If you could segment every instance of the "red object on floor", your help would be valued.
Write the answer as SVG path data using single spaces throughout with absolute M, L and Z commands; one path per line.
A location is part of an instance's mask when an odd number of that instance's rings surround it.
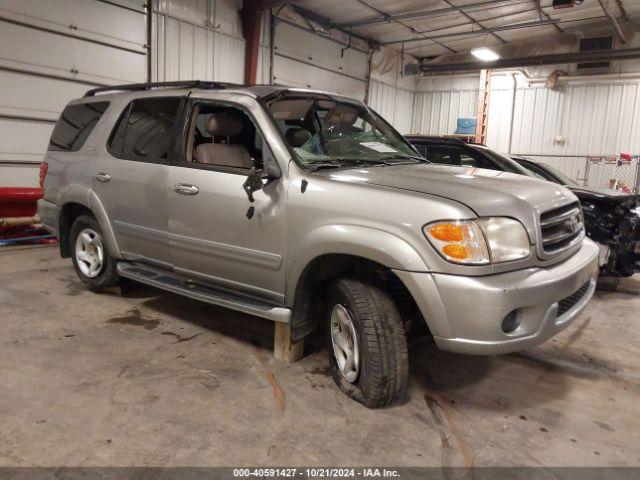
M 35 215 L 37 208 L 37 201 L 43 196 L 41 188 L 28 188 L 6 187 L 0 187 L 0 217 L 26 217 Z
M 43 228 L 35 226 L 19 226 L 17 227 L 0 227 L 0 247 L 8 245 L 27 244 L 55 244 L 59 241 Z

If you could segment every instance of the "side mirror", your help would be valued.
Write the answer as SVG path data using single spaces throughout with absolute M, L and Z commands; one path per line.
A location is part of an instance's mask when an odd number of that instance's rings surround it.
M 243 186 L 244 189 L 248 197 L 250 203 L 254 203 L 255 199 L 253 193 L 262 189 L 264 185 L 262 181 L 267 179 L 267 183 L 280 177 L 281 173 L 279 168 L 275 162 L 268 162 L 266 166 L 262 165 L 262 163 L 252 159 L 254 165 L 251 169 Z

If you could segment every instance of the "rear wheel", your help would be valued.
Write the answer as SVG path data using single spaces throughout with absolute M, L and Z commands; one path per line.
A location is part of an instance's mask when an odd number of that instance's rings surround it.
M 336 383 L 346 394 L 370 408 L 377 408 L 387 406 L 397 402 L 404 396 L 408 379 L 408 358 L 406 338 L 403 323 L 395 303 L 385 291 L 377 286 L 356 279 L 342 278 L 333 282 L 329 288 L 327 317 L 329 351 L 332 375 Z
M 116 263 L 108 251 L 100 228 L 95 218 L 88 215 L 81 215 L 73 223 L 70 233 L 70 249 L 75 270 L 81 280 L 93 288 L 111 287 L 117 285 L 120 279 L 116 271 Z

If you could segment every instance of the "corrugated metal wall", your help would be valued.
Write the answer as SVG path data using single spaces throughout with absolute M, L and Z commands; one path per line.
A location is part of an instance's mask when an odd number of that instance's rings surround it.
M 587 161 L 587 156 L 615 156 L 621 153 L 640 154 L 640 79 L 611 80 L 606 78 L 569 83 L 563 82 L 555 89 L 547 89 L 543 82 L 528 82 L 518 74 L 498 73 L 492 77 L 487 145 L 499 151 L 523 155 L 553 165 L 578 182 L 592 187 L 607 188 L 612 179 L 620 180 L 632 187 L 636 181 L 636 163 L 617 165 L 612 162 L 593 163 Z M 450 134 L 455 132 L 457 117 L 475 116 L 478 94 L 478 77 L 442 77 L 418 82 L 419 88 L 426 91 L 416 92 L 411 131 L 426 134 Z
M 640 82 L 565 86 L 555 91 L 543 87 L 533 88 L 517 88 L 514 117 L 512 152 L 527 154 L 568 155 L 613 155 L 623 152 L 640 152 Z
M 191 79 L 212 80 L 239 83 L 244 82 L 244 66 L 245 44 L 237 11 L 238 7 L 234 0 L 158 0 L 154 6 L 152 42 L 152 81 L 165 81 Z
M 407 134 L 411 132 L 414 103 L 414 92 L 409 90 L 372 79 L 369 92 L 369 105 L 397 129 L 400 133 Z
M 413 119 L 411 125 L 411 132 L 418 133 L 439 135 L 455 133 L 457 118 L 475 117 L 478 95 L 477 90 L 440 91 L 420 92 L 415 93 L 415 104 L 413 112 Z
M 563 86 L 558 90 L 551 90 L 543 87 L 531 88 L 517 88 L 513 129 L 512 152 L 527 155 L 533 159 L 554 165 L 572 178 L 591 187 L 608 188 L 610 180 L 619 180 L 632 187 L 637 180 L 635 163 L 618 165 L 611 161 L 598 163 L 588 162 L 586 156 L 613 157 L 621 153 L 640 155 L 640 81 L 621 82 Z
M 415 104 L 413 110 L 411 132 L 417 134 L 429 134 L 436 135 L 451 134 L 455 132 L 457 118 L 475 117 L 476 113 L 478 94 L 479 77 L 465 76 L 451 76 L 449 77 L 433 77 L 416 80 Z

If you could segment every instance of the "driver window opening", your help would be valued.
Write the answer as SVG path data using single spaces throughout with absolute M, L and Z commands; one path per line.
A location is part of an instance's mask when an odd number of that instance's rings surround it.
M 237 108 L 217 105 L 197 104 L 191 118 L 188 139 L 186 161 L 192 163 L 245 169 L 249 169 L 254 166 L 254 160 L 259 166 L 262 162 L 263 156 L 263 142 L 262 137 L 252 121 L 244 112 Z

